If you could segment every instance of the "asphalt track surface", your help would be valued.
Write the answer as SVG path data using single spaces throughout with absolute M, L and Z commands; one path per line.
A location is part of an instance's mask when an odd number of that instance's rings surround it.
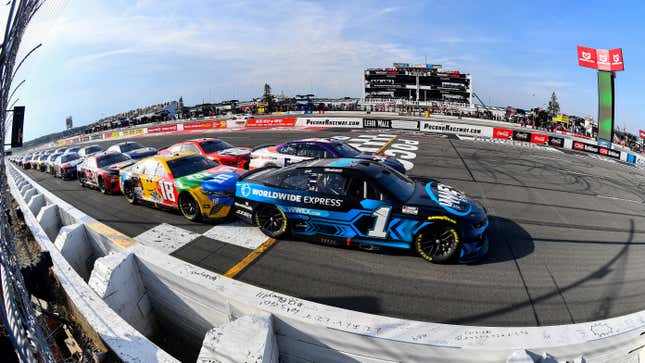
M 472 265 L 434 265 L 404 251 L 369 252 L 290 240 L 280 240 L 234 278 L 254 285 L 317 302 L 364 312 L 418 320 L 459 324 L 501 326 L 537 326 L 574 323 L 603 319 L 641 310 L 645 307 L 645 171 L 618 163 L 536 147 L 503 145 L 480 141 L 450 139 L 422 133 L 399 134 L 399 139 L 417 140 L 419 144 L 411 175 L 436 178 L 464 191 L 487 208 L 491 222 L 489 233 L 491 246 L 487 259 Z M 28 171 L 29 175 L 50 191 L 95 218 L 132 237 L 165 222 L 200 234 L 214 226 L 189 222 L 176 213 L 128 204 L 123 196 L 109 196 L 80 187 L 77 181 L 62 181 L 39 172 Z M 249 249 L 200 237 L 171 253 L 176 257 L 222 274 L 248 255 Z M 353 137 L 371 133 L 394 134 L 389 130 L 335 130 L 310 132 L 264 131 L 219 133 L 215 135 L 237 146 L 251 146 L 307 137 L 336 135 Z M 136 140 L 147 146 L 160 147 L 193 137 L 187 134 L 140 138 Z

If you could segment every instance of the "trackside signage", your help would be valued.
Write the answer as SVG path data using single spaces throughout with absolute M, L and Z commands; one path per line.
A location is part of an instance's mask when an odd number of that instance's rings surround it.
M 493 128 L 491 127 L 456 123 L 429 121 L 420 121 L 420 131 L 429 132 L 454 134 L 459 135 L 476 137 L 476 136 L 493 138 Z
M 364 118 L 363 121 L 363 127 L 366 128 L 384 128 L 388 129 L 392 127 L 392 120 L 386 119 L 380 119 Z
M 419 121 L 405 120 L 392 120 L 391 123 L 391 128 L 397 129 L 412 130 L 418 130 L 419 128 Z
M 177 131 L 177 124 L 172 124 L 174 125 L 168 125 L 152 127 L 148 127 L 147 130 L 148 133 L 153 133 L 170 132 Z
M 297 127 L 319 127 L 342 128 L 363 128 L 363 118 L 318 118 L 298 118 L 297 123 Z
M 294 127 L 296 120 L 295 118 L 258 118 L 256 119 L 248 119 L 245 126 L 247 128 L 259 128 L 280 127 Z
M 513 136 L 513 130 L 509 129 L 499 128 L 494 128 L 493 131 L 493 137 L 497 139 L 504 139 L 508 140 L 512 138 Z

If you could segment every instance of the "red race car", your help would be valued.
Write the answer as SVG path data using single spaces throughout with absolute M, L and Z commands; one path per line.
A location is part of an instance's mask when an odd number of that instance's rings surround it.
M 199 154 L 217 162 L 221 164 L 241 168 L 248 169 L 249 160 L 250 160 L 251 149 L 247 147 L 236 147 L 222 140 L 213 138 L 203 138 L 197 139 L 189 140 L 174 144 L 159 151 L 159 155 L 182 152 Z
M 134 164 L 137 161 L 124 154 L 116 152 L 100 152 L 87 157 L 85 161 L 78 166 L 78 179 L 81 185 L 97 188 L 104 194 L 120 193 L 119 174 L 120 169 Z

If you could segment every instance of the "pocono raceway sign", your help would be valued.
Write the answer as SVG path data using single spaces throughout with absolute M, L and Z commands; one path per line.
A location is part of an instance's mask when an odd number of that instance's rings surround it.
M 447 134 L 445 133 L 465 136 L 478 137 L 484 137 L 493 138 L 493 128 L 487 126 L 467 125 L 467 124 L 443 122 L 431 121 L 420 121 L 420 131 Z

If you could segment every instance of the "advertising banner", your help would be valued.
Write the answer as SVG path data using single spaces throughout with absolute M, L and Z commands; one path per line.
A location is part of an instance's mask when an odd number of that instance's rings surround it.
M 104 138 L 102 134 L 93 134 L 89 136 L 91 140 L 96 140 Z
M 395 129 L 414 130 L 419 130 L 419 122 L 417 121 L 401 120 L 392 120 L 391 123 L 391 128 Z
M 106 139 L 111 138 L 112 133 L 110 132 L 106 132 L 108 133 L 105 133 L 103 138 Z
M 209 129 L 213 128 L 213 121 L 207 121 L 203 122 L 197 122 L 185 123 L 183 124 L 184 128 L 184 130 L 200 130 Z
M 302 127 L 319 127 L 342 128 L 363 128 L 363 122 L 362 118 L 322 118 L 318 117 L 316 118 L 298 118 L 297 122 L 297 126 Z
M 124 135 L 129 137 L 130 136 L 143 135 L 144 133 L 144 129 L 140 128 L 136 128 L 138 129 L 132 129 L 123 131 Z
M 617 48 L 609 50 L 590 48 L 591 47 L 578 46 L 577 49 L 579 66 L 581 66 L 604 71 L 623 71 L 624 67 L 622 51 L 622 48 Z
M 116 138 L 122 136 L 121 132 L 111 132 L 111 138 Z
M 552 146 L 560 147 L 564 147 L 564 143 L 565 139 L 560 137 L 550 136 L 548 140 L 548 144 Z
M 279 127 L 291 127 L 295 126 L 296 118 L 259 118 L 257 119 L 247 119 L 245 127 L 248 128 L 258 128 Z
M 172 124 L 174 125 L 166 125 L 162 126 L 148 127 L 147 130 L 148 133 L 153 133 L 170 132 L 177 131 L 177 124 Z
M 514 130 L 513 133 L 513 140 L 519 141 L 530 142 L 531 140 L 531 133 L 517 130 Z
M 598 153 L 599 151 L 599 147 L 595 145 L 588 144 L 577 141 L 573 141 L 573 149 L 579 151 L 583 151 L 591 153 Z
M 548 136 L 543 134 L 540 134 L 532 133 L 530 138 L 530 142 L 536 144 L 544 145 L 545 144 L 548 142 Z
M 641 139 L 645 139 L 645 132 L 644 130 L 640 130 L 639 128 L 639 136 Z
M 498 128 L 494 128 L 493 131 L 493 137 L 497 139 L 504 139 L 508 140 L 512 138 L 513 136 L 513 130 L 509 129 Z
M 420 130 L 427 132 L 445 133 L 452 134 L 477 137 L 478 136 L 491 138 L 493 135 L 493 127 L 464 124 L 444 122 L 428 121 L 420 121 Z
M 376 119 L 364 118 L 363 121 L 363 128 L 388 128 L 386 129 L 392 128 L 392 120 L 384 119 Z
M 598 153 L 601 155 L 611 157 L 616 159 L 620 159 L 620 155 L 621 156 L 619 151 L 614 150 L 603 147 L 599 147 L 598 149 Z

